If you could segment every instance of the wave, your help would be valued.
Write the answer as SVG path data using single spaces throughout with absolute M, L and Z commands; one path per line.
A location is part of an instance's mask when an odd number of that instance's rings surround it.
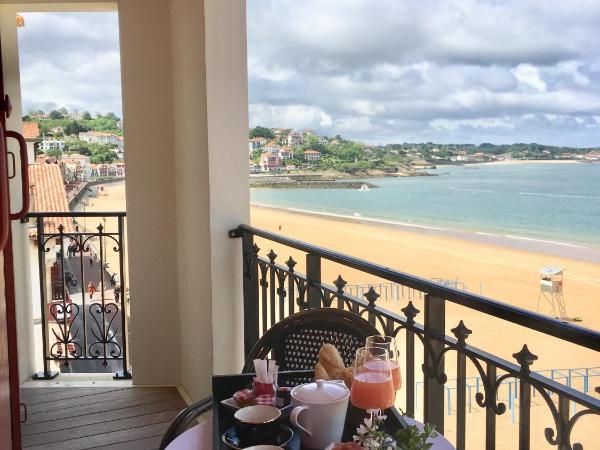
M 528 237 L 520 236 L 506 234 L 503 236 L 512 239 L 531 241 L 535 242 L 551 244 L 556 245 L 577 248 L 584 249 L 588 249 L 590 248 L 585 246 L 557 241 L 541 239 L 532 238 Z
M 492 190 L 484 189 L 464 188 L 452 188 L 449 190 L 454 191 L 472 192 L 479 193 L 493 193 L 496 191 Z
M 440 227 L 375 218 L 370 217 L 358 216 L 356 212 L 351 215 L 342 214 L 291 207 L 277 206 L 263 203 L 251 202 L 251 205 L 256 206 L 289 211 L 299 213 L 317 216 L 337 218 L 370 223 L 389 225 L 427 230 L 440 231 L 454 233 L 471 233 L 492 238 L 509 239 L 547 244 L 566 247 L 588 250 L 591 248 L 583 245 L 558 241 L 508 234 L 495 233 L 482 231 L 472 231 L 457 229 L 452 229 Z
M 519 195 L 528 196 L 540 196 L 544 197 L 567 198 L 572 198 L 585 199 L 600 200 L 600 196 L 573 194 L 546 193 L 532 192 L 518 192 Z
M 279 209 L 306 214 L 329 217 L 354 220 L 359 220 L 362 222 L 366 222 L 383 224 L 414 228 L 429 230 L 444 231 L 450 231 L 446 228 L 424 225 L 404 222 L 360 216 L 332 213 L 298 208 L 277 206 L 266 204 L 251 202 L 251 205 L 276 209 Z

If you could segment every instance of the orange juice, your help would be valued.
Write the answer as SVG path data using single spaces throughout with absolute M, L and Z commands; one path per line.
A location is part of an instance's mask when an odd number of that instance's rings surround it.
M 351 401 L 354 406 L 361 409 L 385 409 L 393 406 L 395 399 L 394 385 L 391 376 L 387 374 L 379 372 L 372 372 L 368 371 L 355 374 L 352 384 L 351 393 Z
M 372 360 L 365 362 L 364 367 L 365 371 L 374 372 L 379 372 L 384 371 L 391 370 L 394 388 L 397 392 L 401 387 L 401 375 L 399 366 L 396 361 Z

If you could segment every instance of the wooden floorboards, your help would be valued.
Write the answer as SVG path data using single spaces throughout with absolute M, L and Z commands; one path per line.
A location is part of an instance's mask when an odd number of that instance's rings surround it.
M 158 388 L 128 387 L 115 387 L 97 388 L 51 388 L 41 387 L 20 389 L 21 401 L 27 405 L 28 419 L 22 426 L 22 449 L 49 450 L 109 449 L 118 450 L 149 450 L 158 448 L 162 436 L 173 419 L 186 405 L 175 388 L 163 387 Z

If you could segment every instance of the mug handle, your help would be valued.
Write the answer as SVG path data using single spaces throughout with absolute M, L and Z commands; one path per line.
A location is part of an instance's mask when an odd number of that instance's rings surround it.
M 304 411 L 310 409 L 306 406 L 297 406 L 291 411 L 290 416 L 290 422 L 296 427 L 307 434 L 308 436 L 312 436 L 312 432 L 311 432 L 298 423 L 298 418 L 300 413 Z

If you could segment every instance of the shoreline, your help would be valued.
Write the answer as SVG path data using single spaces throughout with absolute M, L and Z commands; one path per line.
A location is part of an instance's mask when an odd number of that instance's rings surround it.
M 474 243 L 480 243 L 502 248 L 511 249 L 570 259 L 577 261 L 600 264 L 600 248 L 572 242 L 565 242 L 549 239 L 524 236 L 509 232 L 501 233 L 496 233 L 472 230 L 453 229 L 442 226 L 420 224 L 403 222 L 391 220 L 360 216 L 353 216 L 329 212 L 312 211 L 307 209 L 272 205 L 250 202 L 251 208 L 261 208 L 299 215 L 310 216 L 327 220 L 360 224 L 383 228 L 390 228 L 405 232 L 426 235 L 436 237 L 446 237 Z

